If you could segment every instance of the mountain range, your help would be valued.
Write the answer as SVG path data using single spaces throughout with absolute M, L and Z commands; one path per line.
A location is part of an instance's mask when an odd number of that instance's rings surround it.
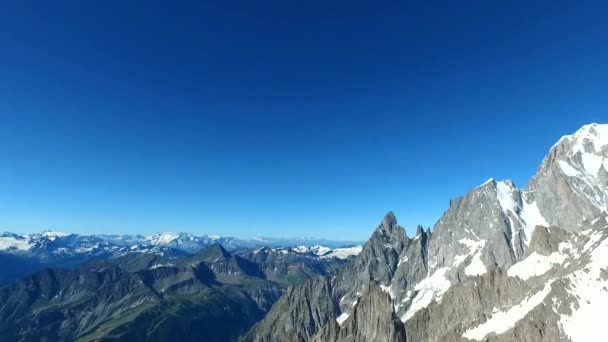
M 280 248 L 294 247 L 294 251 L 299 251 L 303 253 L 311 251 L 321 255 L 326 252 L 328 257 L 334 253 L 339 257 L 347 258 L 354 250 L 339 248 L 357 246 L 358 242 L 350 241 L 335 241 L 322 239 L 302 238 L 264 238 L 242 239 L 232 237 L 210 236 L 197 236 L 186 233 L 161 233 L 148 236 L 136 235 L 83 235 L 49 231 L 33 234 L 18 234 L 7 232 L 0 234 L 0 261 L 7 260 L 6 264 L 10 266 L 0 270 L 0 285 L 7 284 L 33 272 L 48 267 L 74 268 L 90 260 L 104 260 L 118 257 L 131 253 L 149 253 L 173 256 L 183 256 L 195 253 L 204 248 L 216 243 L 231 251 L 242 249 L 263 247 Z
M 266 313 L 287 287 L 297 284 L 317 275 L 330 275 L 361 248 L 331 249 L 318 247 L 272 248 L 241 249 L 230 252 L 217 243 L 213 243 L 192 254 L 170 254 L 160 250 L 134 251 L 130 248 L 110 258 L 93 260 L 73 268 L 47 268 L 5 287 L 0 290 L 0 340 L 39 341 L 158 340 L 177 339 L 187 341 L 223 341 L 234 340 L 245 332 Z
M 221 243 L 206 244 L 197 251 L 176 248 L 162 235 L 140 239 L 148 243 L 117 243 L 126 239 L 104 240 L 116 248 L 111 257 L 86 262 L 72 269 L 45 269 L 0 289 L 0 340 L 90 341 L 111 340 L 184 340 L 269 342 L 294 341 L 375 341 L 603 341 L 603 313 L 608 301 L 608 125 L 590 124 L 556 141 L 526 186 L 520 189 L 510 180 L 489 180 L 453 200 L 431 230 L 419 226 L 411 236 L 400 226 L 394 213 L 387 213 L 364 245 L 337 249 L 318 246 L 246 246 L 242 248 L 224 248 Z M 13 245 L 5 256 L 16 257 L 23 251 L 38 250 L 13 234 L 5 236 Z M 199 242 L 184 238 L 179 245 Z M 66 238 L 47 232 L 56 241 Z

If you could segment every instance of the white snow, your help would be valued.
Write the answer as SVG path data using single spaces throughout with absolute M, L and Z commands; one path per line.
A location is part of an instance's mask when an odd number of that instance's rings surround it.
M 450 288 L 451 282 L 444 276 L 448 270 L 447 266 L 438 269 L 430 276 L 424 279 L 415 286 L 415 291 L 418 291 L 406 313 L 401 317 L 401 321 L 405 322 L 411 318 L 418 311 L 428 306 L 434 301 L 441 302 L 441 296 Z
M 336 319 L 339 325 L 342 325 L 345 320 L 349 317 L 349 314 L 345 313 L 341 313 Z
M 342 325 L 345 320 L 349 317 L 349 313 L 345 312 L 343 312 L 336 318 L 336 322 L 337 321 L 339 325 Z M 358 298 L 357 298 L 351 302 L 351 311 L 358 303 Z M 342 297 L 340 301 L 341 304 L 345 298 L 346 297 Z M 360 296 L 361 294 L 362 293 L 358 292 L 357 291 L 356 296 Z
M 563 137 L 560 142 L 564 140 L 570 145 L 564 160 L 560 160 L 557 164 L 564 174 L 572 178 L 577 178 L 570 185 L 580 197 L 587 200 L 596 207 L 601 210 L 607 210 L 608 206 L 608 187 L 597 179 L 598 173 L 601 167 L 605 169 L 608 167 L 608 160 L 606 151 L 608 150 L 608 125 L 589 124 L 584 126 L 572 135 Z
M 79 247 L 74 250 L 77 253 L 87 253 L 91 252 L 100 246 L 99 244 L 94 244 L 92 245 Z
M 572 177 L 578 177 L 582 174 L 567 162 L 562 160 L 561 160 L 557 162 L 559 163 L 558 164 L 563 173 L 567 176 Z
M 477 241 L 465 238 L 458 241 L 469 248 L 469 253 L 464 255 L 456 256 L 454 261 L 453 266 L 457 266 L 466 260 L 469 256 L 473 256 L 470 263 L 465 269 L 465 274 L 471 276 L 475 276 L 485 274 L 487 270 L 481 258 L 481 252 L 486 243 L 486 240 L 479 240 Z
M 390 295 L 390 297 L 394 299 L 394 296 L 391 290 L 391 286 L 389 285 L 386 286 L 381 284 L 379 285 L 383 292 L 384 292 Z
M 405 255 L 401 257 L 398 263 L 398 267 L 399 266 L 403 263 L 408 261 L 409 259 L 407 255 Z
M 606 157 L 606 147 L 608 147 L 608 125 L 589 124 L 584 126 L 574 134 L 569 136 L 564 136 L 560 141 L 566 140 L 570 145 L 570 149 L 566 155 L 567 159 L 558 161 L 558 166 L 566 176 L 578 178 L 581 185 L 573 185 L 581 188 L 581 195 L 585 197 L 592 203 L 602 210 L 606 210 L 608 206 L 608 196 L 606 196 L 607 187 L 596 180 L 599 169 L 603 166 L 604 168 L 608 167 L 608 161 Z M 580 162 L 576 157 L 580 155 Z
M 606 309 L 608 306 L 608 289 L 607 291 L 608 280 L 603 280 L 600 275 L 602 269 L 606 270 L 606 260 L 608 260 L 608 240 L 605 240 L 590 253 L 590 262 L 585 268 L 575 272 L 568 276 L 571 286 L 570 294 L 578 301 L 578 307 L 574 305 L 571 307 L 572 315 L 561 315 L 560 320 L 561 330 L 570 337 L 573 342 L 597 341 L 599 337 L 605 335 L 604 326 L 606 319 Z
M 4 237 L 0 237 L 0 250 L 13 250 L 26 251 L 32 248 L 33 244 L 28 239 L 22 238 L 16 238 L 12 236 L 6 236 Z
M 513 199 L 513 195 L 517 192 L 517 189 L 504 181 L 497 182 L 497 196 L 499 203 L 502 208 L 505 215 L 508 219 L 512 228 L 516 228 L 515 222 L 513 222 L 512 216 L 517 217 L 519 223 L 523 228 L 526 245 L 529 243 L 532 233 L 537 225 L 548 226 L 546 219 L 541 214 L 536 203 L 536 202 L 527 203 L 522 197 L 522 207 Z M 514 245 L 513 241 L 510 242 Z
M 324 246 L 317 245 L 312 247 L 308 246 L 298 246 L 293 249 L 295 251 L 299 253 L 305 253 L 310 252 L 318 256 L 323 256 L 328 253 L 332 252 L 332 249 Z
M 482 275 L 486 273 L 488 271 L 487 270 L 483 262 L 480 257 L 480 252 L 478 251 L 474 256 L 471 262 L 465 269 L 465 274 L 472 276 Z
M 523 207 L 521 211 L 520 216 L 525 223 L 524 228 L 525 238 L 528 243 L 531 238 L 532 234 L 534 230 L 537 225 L 541 225 L 546 227 L 550 227 L 546 220 L 541 214 L 535 201 L 529 204 L 523 201 Z
M 573 144 L 573 152 L 584 151 L 584 142 L 586 141 L 591 142 L 595 151 L 600 152 L 604 146 L 608 145 L 608 124 L 601 124 L 593 123 L 584 126 L 574 133 L 575 134 L 562 136 L 559 140 L 553 147 L 561 143 L 562 141 L 567 140 Z
M 604 161 L 603 157 L 595 154 L 587 153 L 582 153 L 582 160 L 583 166 L 586 172 L 594 176 L 597 176 L 597 174 Z
M 509 210 L 516 213 L 517 204 L 513 198 L 513 191 L 515 190 L 504 181 L 499 181 L 501 182 L 497 182 L 496 189 L 497 187 L 497 194 L 498 200 L 501 206 L 507 215 Z
M 466 238 L 464 238 L 459 240 L 459 243 L 464 245 L 468 247 L 472 252 L 481 248 L 485 245 L 485 240 L 481 240 L 477 241 Z
M 351 247 L 337 248 L 333 249 L 325 246 L 315 245 L 317 246 L 298 246 L 293 248 L 292 250 L 297 253 L 311 253 L 323 259 L 330 258 L 346 259 L 351 256 L 358 255 L 362 250 L 362 246 L 355 246 Z
M 165 264 L 155 264 L 150 267 L 150 270 L 152 270 L 162 267 L 170 267 L 175 266 L 171 263 L 167 263 Z
M 350 256 L 354 256 L 360 254 L 362 250 L 363 246 L 353 246 L 355 247 L 341 248 L 337 248 L 332 251 L 331 256 L 341 259 L 346 259 Z
M 526 280 L 532 277 L 543 275 L 551 269 L 555 265 L 559 265 L 565 261 L 566 257 L 563 253 L 555 252 L 548 256 L 544 256 L 533 252 L 529 256 L 510 267 L 507 271 L 508 276 L 521 278 L 522 280 Z
M 542 303 L 545 298 L 549 293 L 551 289 L 551 285 L 547 283 L 542 290 L 529 297 L 505 311 L 501 311 L 495 312 L 489 320 L 482 324 L 474 328 L 467 330 L 462 336 L 466 338 L 476 340 L 481 340 L 490 333 L 500 334 L 514 327 L 517 322 L 524 318 L 529 312 Z
M 56 231 L 45 231 L 41 233 L 41 236 L 48 237 L 62 237 L 70 235 L 70 234 L 62 232 Z
M 177 239 L 180 235 L 176 233 L 162 233 L 146 237 L 146 240 L 148 240 L 154 245 L 166 245 Z
M 592 143 L 595 152 L 601 152 L 602 148 L 608 144 L 608 124 L 601 124 L 593 123 L 584 126 L 572 135 L 568 136 L 562 137 L 562 139 L 570 139 L 575 141 L 575 151 L 584 151 L 584 147 L 583 142 L 588 141 Z
M 493 178 L 489 178 L 489 179 L 480 185 L 475 188 L 479 188 L 484 186 L 492 182 L 494 182 L 494 179 Z
M 456 256 L 452 265 L 454 267 L 456 267 L 463 263 L 469 256 L 471 254 L 464 254 L 462 255 Z

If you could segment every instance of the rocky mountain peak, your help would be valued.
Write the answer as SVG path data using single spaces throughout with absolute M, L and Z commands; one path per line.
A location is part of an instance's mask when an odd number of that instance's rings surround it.
M 226 259 L 231 257 L 231 255 L 221 244 L 217 243 L 213 243 L 206 248 L 202 249 L 197 255 L 208 261 L 215 260 L 221 260 Z
M 367 247 L 372 247 L 379 249 L 379 250 L 388 248 L 391 249 L 395 249 L 399 252 L 404 246 L 404 244 L 407 240 L 405 229 L 398 224 L 395 214 L 390 210 L 384 217 L 381 223 L 372 235 L 370 239 L 366 244 Z
M 541 166 L 537 175 L 557 164 L 564 174 L 568 176 L 578 173 L 595 176 L 608 157 L 608 124 L 597 124 L 593 123 L 584 126 L 572 134 L 563 136 L 551 149 Z
M 538 171 L 524 190 L 529 200 L 534 201 L 538 204 L 539 213 L 545 218 L 548 224 L 558 226 L 570 232 L 579 231 L 581 222 L 589 218 L 597 217 L 601 212 L 608 210 L 608 176 L 606 172 L 608 168 L 608 124 L 590 124 L 584 126 L 573 134 L 562 137 L 552 148 L 543 161 Z
M 586 314 L 602 309 L 607 304 L 605 259 L 608 255 L 608 228 L 607 224 L 608 189 L 605 181 L 608 177 L 608 125 L 591 124 L 560 140 L 553 148 L 526 188 L 518 189 L 512 180 L 497 181 L 491 179 L 450 202 L 450 206 L 436 224 L 431 235 L 418 226 L 415 238 L 407 238 L 392 212 L 387 213 L 364 247 L 362 252 L 332 278 L 333 290 L 327 304 L 333 304 L 334 316 L 327 324 L 306 325 L 319 339 L 304 338 L 303 341 L 366 341 L 375 340 L 400 341 L 400 325 L 395 316 L 404 323 L 408 341 L 462 341 L 466 340 L 519 341 L 570 341 L 565 335 L 583 337 L 570 339 L 576 341 L 593 340 L 589 331 L 599 331 L 598 325 L 587 324 L 586 320 L 595 318 Z M 273 309 L 264 322 L 265 326 L 293 327 L 309 316 L 308 311 L 294 317 L 292 312 L 277 312 Z M 288 340 L 267 338 L 274 330 L 254 332 L 252 341 Z M 376 326 L 377 321 L 387 331 L 396 332 L 378 338 Z M 304 293 L 298 301 L 312 301 L 315 293 Z
M 554 147 L 561 144 L 570 147 L 571 153 L 572 154 L 579 152 L 593 153 L 596 152 L 606 152 L 606 148 L 608 145 L 608 124 L 601 124 L 594 123 L 585 125 L 575 132 L 575 134 L 563 136 Z
M 384 217 L 381 224 L 377 229 L 382 230 L 390 234 L 395 230 L 398 225 L 397 224 L 397 219 L 393 211 L 389 211 Z

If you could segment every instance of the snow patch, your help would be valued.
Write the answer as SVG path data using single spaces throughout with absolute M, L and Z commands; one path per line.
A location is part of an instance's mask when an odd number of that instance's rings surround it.
M 336 319 L 339 325 L 342 325 L 345 320 L 349 317 L 349 314 L 345 313 L 341 313 Z
M 152 270 L 163 267 L 170 267 L 174 266 L 174 265 L 170 263 L 165 263 L 167 264 L 155 264 L 150 267 L 150 270 Z
M 485 274 L 487 270 L 481 258 L 481 252 L 486 243 L 486 240 L 479 240 L 477 241 L 465 238 L 458 241 L 469 248 L 469 253 L 465 255 L 457 256 L 455 259 L 454 266 L 459 265 L 466 260 L 466 258 L 472 255 L 473 256 L 470 263 L 465 269 L 465 274 L 471 276 L 475 276 Z
M 567 162 L 562 160 L 561 160 L 557 162 L 559 163 L 558 164 L 563 173 L 567 176 L 572 177 L 578 177 L 582 174 Z
M 493 178 L 489 178 L 489 179 L 480 185 L 475 188 L 479 188 L 484 186 L 492 182 L 494 182 L 494 179 Z
M 506 215 L 508 216 L 508 211 L 512 211 L 513 213 L 517 213 L 516 209 L 517 205 L 513 198 L 513 193 L 515 189 L 513 188 L 504 181 L 499 181 L 501 182 L 497 182 L 496 189 L 497 187 L 497 194 L 498 200 Z
M 70 234 L 62 232 L 56 231 L 45 231 L 41 233 L 41 236 L 49 238 L 64 237 L 70 235 Z
M 544 256 L 534 252 L 529 255 L 529 256 L 510 267 L 507 271 L 508 276 L 513 277 L 518 277 L 523 280 L 542 275 L 549 271 L 555 265 L 560 265 L 565 261 L 566 257 L 563 253 L 555 252 L 548 256 Z
M 381 284 L 379 285 L 382 291 L 390 295 L 391 298 L 394 299 L 394 297 L 391 290 L 391 286 L 390 285 L 386 286 Z
M 542 303 L 545 298 L 549 293 L 551 289 L 551 285 L 547 283 L 542 290 L 529 297 L 505 311 L 499 311 L 493 314 L 489 320 L 482 324 L 474 328 L 467 330 L 462 336 L 466 338 L 476 340 L 482 340 L 487 335 L 491 333 L 501 334 L 514 327 L 517 322 L 524 318 L 529 312 Z
M 0 237 L 0 250 L 13 250 L 26 251 L 32 248 L 34 244 L 28 239 L 22 238 L 18 238 L 11 236 Z
M 598 172 L 604 161 L 604 157 L 589 153 L 582 153 L 581 158 L 582 156 L 582 160 L 583 166 L 586 172 L 594 176 L 597 176 Z
M 537 205 L 535 201 L 529 204 L 524 201 L 522 210 L 520 215 L 523 221 L 525 222 L 524 229 L 526 241 L 529 242 L 531 238 L 533 232 L 536 226 L 539 225 L 549 227 L 549 225 L 546 220 L 541 214 Z
M 362 250 L 363 246 L 355 246 L 351 247 L 337 248 L 333 249 L 328 247 L 316 245 L 311 247 L 309 246 L 297 246 L 292 249 L 294 252 L 302 254 L 307 253 L 311 253 L 323 259 L 335 258 L 342 259 L 347 259 L 351 256 L 358 255 Z
M 476 276 L 486 274 L 487 270 L 482 260 L 481 259 L 481 254 L 479 250 L 474 256 L 471 262 L 465 269 L 465 274 L 469 275 L 470 276 Z
M 586 341 L 593 341 L 597 340 L 599 336 L 604 336 L 605 311 L 608 306 L 608 280 L 604 280 L 601 276 L 602 272 L 606 272 L 606 260 L 608 260 L 608 242 L 606 239 L 590 253 L 590 262 L 585 268 L 575 272 L 568 276 L 571 287 L 570 292 L 578 301 L 578 306 L 571 307 L 572 315 L 562 315 L 560 318 L 560 327 L 563 332 L 570 337 L 573 342 Z
M 431 304 L 434 301 L 440 302 L 443 294 L 449 290 L 451 283 L 445 276 L 448 270 L 447 266 L 438 269 L 430 276 L 424 279 L 413 288 L 417 292 L 410 306 L 406 312 L 401 318 L 401 322 L 405 322 L 415 315 L 415 313 Z
M 146 240 L 149 240 L 151 244 L 156 245 L 166 245 L 177 239 L 180 235 L 176 233 L 161 233 L 163 234 L 158 234 L 147 237 L 146 236 Z

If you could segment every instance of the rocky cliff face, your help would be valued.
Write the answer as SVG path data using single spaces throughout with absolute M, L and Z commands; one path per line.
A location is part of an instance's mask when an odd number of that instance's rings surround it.
M 457 341 L 461 340 L 508 341 L 589 341 L 601 335 L 601 307 L 608 303 L 608 272 L 605 260 L 608 252 L 608 224 L 606 211 L 608 204 L 608 125 L 586 125 L 572 135 L 563 137 L 552 148 L 527 186 L 519 190 L 511 180 L 497 181 L 491 179 L 451 202 L 449 207 L 430 232 L 419 228 L 414 237 L 407 237 L 392 213 L 387 214 L 361 252 L 334 276 L 308 282 L 291 290 L 245 338 L 249 341 L 403 341 Z M 290 303 L 307 303 L 308 307 L 291 306 Z M 403 327 L 392 318 L 397 316 Z M 291 336 L 288 331 L 301 331 Z
M 389 294 L 383 291 L 378 284 L 372 283 L 357 302 L 352 310 L 350 320 L 345 316 L 340 317 L 335 321 L 331 321 L 322 328 L 320 332 L 315 335 L 311 340 L 320 342 L 329 341 L 337 342 L 360 341 L 399 341 L 405 342 L 406 338 L 404 325 L 398 318 L 393 309 L 393 302 Z

